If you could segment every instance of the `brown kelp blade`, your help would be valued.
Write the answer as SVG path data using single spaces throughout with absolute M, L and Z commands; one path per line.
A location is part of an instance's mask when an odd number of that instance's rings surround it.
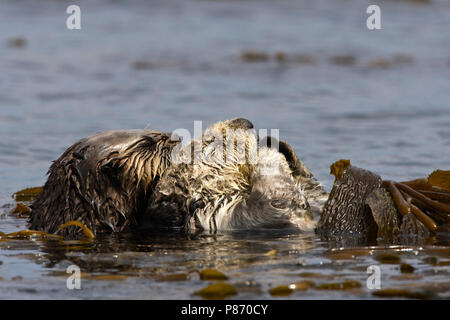
M 25 201 L 25 202 L 37 200 L 35 199 L 42 193 L 43 189 L 43 187 L 33 187 L 31 188 L 27 188 L 19 191 L 13 194 L 13 198 L 17 201 Z
M 330 174 L 334 175 L 336 179 L 336 181 L 339 180 L 346 169 L 351 166 L 351 164 L 350 160 L 342 159 L 341 160 L 334 162 L 330 167 Z
M 57 235 L 35 230 L 21 230 L 19 231 L 6 234 L 1 234 L 0 232 L 0 238 L 5 239 L 28 239 L 33 238 L 48 239 L 52 239 L 61 240 L 62 236 Z
M 325 237 L 342 234 L 352 234 L 367 237 L 367 239 L 376 238 L 377 227 L 369 207 L 365 203 L 366 199 L 373 191 L 381 186 L 381 177 L 369 171 L 352 166 L 348 160 L 341 160 L 331 165 L 331 172 L 336 175 L 336 179 L 327 201 L 324 206 L 317 229 L 317 232 Z
M 416 179 L 409 181 L 402 181 L 401 183 L 410 187 L 416 190 L 426 190 L 430 191 L 434 190 L 432 186 L 428 184 L 428 180 L 425 178 L 418 178 L 420 179 Z
M 409 181 L 400 182 L 416 190 L 421 190 L 431 192 L 437 192 L 450 193 L 450 170 L 436 170 L 430 174 L 427 178 L 421 178 Z
M 85 237 L 88 239 L 94 239 L 95 237 L 94 233 L 80 221 L 70 221 L 66 223 L 65 223 L 59 227 L 57 233 L 66 228 L 70 226 L 75 226 L 81 228 Z
M 29 207 L 22 203 L 17 203 L 16 207 L 11 211 L 12 214 L 23 215 L 29 215 L 31 211 L 31 209 Z
M 437 170 L 435 171 L 429 175 L 428 180 L 428 184 L 434 187 L 438 187 L 447 191 L 448 192 L 450 192 L 450 170 L 446 171 L 442 170 Z
M 442 192 L 423 190 L 418 190 L 418 192 L 419 192 L 431 199 L 442 202 L 446 203 L 450 203 L 450 192 Z
M 436 201 L 433 200 L 425 196 L 419 192 L 408 186 L 401 183 L 396 183 L 396 186 L 400 189 L 417 199 L 436 209 L 437 210 L 450 214 L 450 206 L 448 206 L 440 202 Z

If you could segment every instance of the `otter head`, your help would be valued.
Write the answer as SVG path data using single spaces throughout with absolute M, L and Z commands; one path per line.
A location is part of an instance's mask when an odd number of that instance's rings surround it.
M 173 225 L 193 230 L 223 231 L 245 229 L 294 227 L 303 230 L 312 230 L 315 225 L 315 220 L 310 211 L 303 187 L 294 176 L 286 155 L 273 148 L 265 146 L 259 148 L 258 137 L 251 122 L 245 119 L 239 118 L 214 124 L 204 131 L 201 138 L 192 141 L 179 150 L 180 159 L 191 159 L 191 163 L 176 163 L 171 165 L 162 176 L 156 187 L 153 199 L 148 212 L 154 222 L 160 226 Z

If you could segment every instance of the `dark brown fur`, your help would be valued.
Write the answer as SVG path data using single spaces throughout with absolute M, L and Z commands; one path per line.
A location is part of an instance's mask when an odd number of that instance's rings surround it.
M 57 232 L 60 226 L 68 221 L 75 220 L 82 222 L 95 233 L 102 232 L 118 232 L 127 230 L 138 224 L 141 218 L 140 213 L 144 212 L 155 185 L 161 174 L 170 164 L 170 153 L 172 149 L 180 141 L 171 141 L 170 135 L 158 132 L 145 130 L 132 130 L 128 131 L 111 131 L 98 134 L 82 140 L 72 146 L 57 160 L 53 163 L 49 170 L 49 177 L 44 187 L 43 192 L 33 204 L 30 219 L 30 229 L 41 230 L 51 233 Z M 64 235 L 76 236 L 78 231 L 71 227 L 64 230 Z

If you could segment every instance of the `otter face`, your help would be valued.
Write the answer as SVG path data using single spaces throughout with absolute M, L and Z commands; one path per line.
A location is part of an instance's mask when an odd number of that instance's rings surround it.
M 192 163 L 181 163 L 170 166 L 162 176 L 156 187 L 154 197 L 149 212 L 156 220 L 165 217 L 178 216 L 178 226 L 193 230 L 223 231 L 245 229 L 293 227 L 302 230 L 312 230 L 316 224 L 309 210 L 309 205 L 302 187 L 296 182 L 285 156 L 277 150 L 265 147 L 259 148 L 258 137 L 250 121 L 243 119 L 234 119 L 214 124 L 205 130 L 201 138 L 192 141 L 179 152 L 184 156 L 193 152 Z M 159 225 L 170 221 L 160 220 Z

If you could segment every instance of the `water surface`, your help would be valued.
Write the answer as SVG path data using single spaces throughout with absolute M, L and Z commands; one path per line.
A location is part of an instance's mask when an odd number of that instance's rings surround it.
M 421 5 L 410 1 L 381 1 L 382 31 L 369 31 L 365 26 L 367 1 L 346 0 L 288 1 L 78 1 L 82 11 L 82 30 L 68 31 L 65 26 L 67 3 L 60 1 L 25 1 L 1 0 L 0 8 L 0 230 L 5 233 L 26 229 L 26 220 L 9 214 L 14 204 L 10 194 L 25 187 L 43 185 L 49 165 L 69 146 L 79 139 L 97 132 L 112 129 L 147 128 L 166 131 L 183 128 L 193 131 L 193 120 L 202 120 L 205 127 L 213 122 L 238 116 L 250 119 L 257 128 L 280 129 L 281 138 L 287 140 L 319 180 L 330 190 L 333 180 L 329 173 L 329 164 L 341 158 L 351 159 L 354 165 L 372 170 L 384 178 L 404 180 L 425 176 L 437 168 L 450 169 L 450 2 L 435 0 Z M 9 240 L 0 242 L 0 298 L 199 298 L 191 294 L 210 282 L 199 280 L 197 271 L 212 266 L 227 274 L 240 293 L 234 298 L 271 299 L 269 288 L 305 279 L 299 275 L 306 272 L 320 273 L 326 277 L 311 279 L 317 284 L 354 279 L 363 287 L 350 290 L 308 290 L 291 294 L 288 298 L 375 298 L 365 284 L 368 265 L 381 263 L 376 258 L 384 247 L 365 248 L 360 255 L 346 254 L 336 260 L 330 248 L 335 245 L 322 242 L 314 235 L 269 233 L 253 235 L 204 235 L 193 238 L 176 235 L 100 239 L 92 244 L 75 245 L 36 240 Z M 382 287 L 407 288 L 431 292 L 439 297 L 449 297 L 449 249 L 444 241 L 429 238 L 416 245 L 392 248 L 386 251 L 400 258 L 393 264 L 382 264 Z M 80 290 L 67 290 L 65 268 L 75 262 L 86 273 Z M 242 54 L 249 51 L 268 54 L 268 61 L 250 62 L 242 59 Z M 400 279 L 399 261 L 416 267 L 413 277 Z M 160 281 L 157 276 L 186 274 L 185 281 Z M 105 273 L 125 276 L 106 281 L 94 277 Z M 10 45 L 11 39 L 25 39 L 25 46 Z M 280 62 L 274 57 L 281 51 L 287 58 Z M 264 255 L 274 249 L 277 255 Z

